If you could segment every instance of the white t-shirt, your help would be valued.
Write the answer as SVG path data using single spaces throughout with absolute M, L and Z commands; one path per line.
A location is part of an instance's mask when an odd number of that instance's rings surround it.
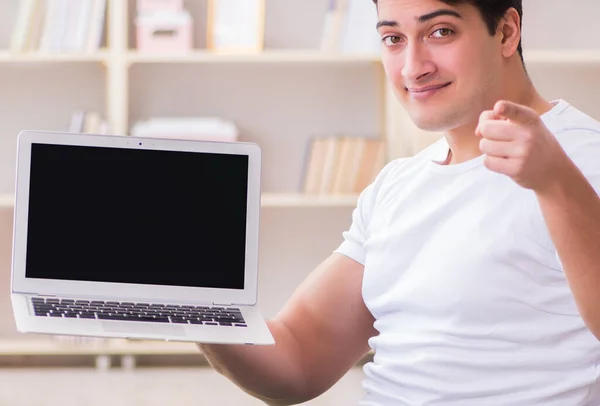
M 413 157 L 390 162 L 370 186 L 361 194 L 350 229 L 344 233 L 344 241 L 336 251 L 364 264 L 363 299 L 376 320 L 374 326 L 380 333 L 368 342 L 375 351 L 374 361 L 365 365 L 364 397 L 359 406 L 419 406 L 423 405 L 494 406 L 532 405 L 559 406 L 600 406 L 600 343 L 587 328 L 580 315 L 544 221 L 534 193 L 519 186 L 507 176 L 492 172 L 483 165 L 483 156 L 455 165 L 440 165 L 448 153 L 447 141 L 441 140 Z M 600 123 L 559 99 L 553 109 L 542 116 L 544 123 L 555 135 L 567 153 L 596 189 L 600 191 Z

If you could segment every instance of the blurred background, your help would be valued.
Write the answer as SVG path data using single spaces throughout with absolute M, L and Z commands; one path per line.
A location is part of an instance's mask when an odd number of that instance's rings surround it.
M 325 0 L 214 0 L 4 0 L 0 6 L 0 313 L 0 405 L 261 405 L 210 369 L 192 344 L 81 339 L 18 334 L 13 322 L 9 296 L 16 139 L 23 129 L 242 141 L 258 142 L 263 151 L 263 184 L 259 292 L 259 306 L 267 318 L 273 316 L 312 269 L 338 246 L 351 218 L 358 194 L 387 161 L 412 155 L 441 136 L 416 130 L 389 90 L 379 58 L 379 46 L 374 30 L 376 15 L 371 0 L 349 0 L 345 3 Z M 523 44 L 528 71 L 538 89 L 548 100 L 562 98 L 600 120 L 600 37 L 592 33 L 600 7 L 596 0 L 524 0 Z M 317 406 L 354 404 L 362 397 L 362 364 L 371 360 L 368 356 L 326 394 L 308 404 Z

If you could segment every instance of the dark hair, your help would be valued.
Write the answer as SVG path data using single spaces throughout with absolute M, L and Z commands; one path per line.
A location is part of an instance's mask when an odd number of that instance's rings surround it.
M 523 15 L 522 0 L 438 0 L 449 5 L 454 5 L 468 3 L 476 7 L 479 11 L 487 27 L 488 31 L 491 36 L 495 35 L 500 20 L 505 14 L 508 9 L 512 7 L 517 11 L 520 18 L 520 29 L 522 26 L 522 19 Z M 524 63 L 521 39 L 518 45 L 518 52 L 522 62 Z M 373 0 L 376 5 L 377 5 L 377 0 Z

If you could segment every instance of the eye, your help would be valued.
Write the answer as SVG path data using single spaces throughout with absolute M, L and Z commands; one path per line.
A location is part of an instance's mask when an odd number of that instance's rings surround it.
M 390 46 L 398 44 L 401 40 L 401 37 L 397 36 L 387 36 L 383 38 L 382 41 L 386 46 Z
M 434 37 L 438 38 L 442 38 L 450 36 L 453 32 L 453 30 L 446 28 L 440 28 L 433 32 L 431 36 Z M 436 34 L 437 32 L 437 36 Z

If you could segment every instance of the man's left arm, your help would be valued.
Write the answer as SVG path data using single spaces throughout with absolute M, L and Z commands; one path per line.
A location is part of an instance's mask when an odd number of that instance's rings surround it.
M 600 198 L 594 189 L 578 168 L 565 156 L 564 168 L 560 173 L 559 179 L 546 189 L 536 193 L 540 207 L 550 234 L 562 263 L 563 269 L 578 306 L 580 314 L 593 334 L 600 340 Z
M 476 132 L 481 137 L 480 148 L 485 155 L 485 164 L 490 170 L 507 175 L 520 185 L 535 192 L 546 224 L 559 256 L 566 277 L 582 318 L 592 333 L 600 340 L 600 198 L 588 180 L 561 147 L 556 138 L 545 126 L 537 113 L 527 107 L 504 101 L 496 103 L 494 110 L 482 113 Z M 600 157 L 595 165 L 600 166 Z M 595 171 L 600 175 L 600 167 Z

